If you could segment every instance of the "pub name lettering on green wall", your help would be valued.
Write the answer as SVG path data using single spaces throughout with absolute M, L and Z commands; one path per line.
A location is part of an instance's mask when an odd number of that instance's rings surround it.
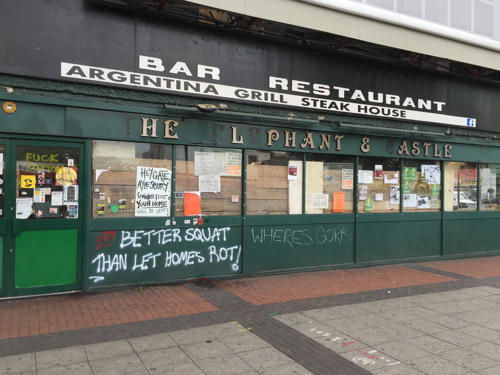
M 267 131 L 267 141 L 266 145 L 271 147 L 279 143 L 284 147 L 291 148 L 311 149 L 328 150 L 333 146 L 336 151 L 342 151 L 342 141 L 345 135 L 334 134 L 336 135 L 313 132 L 306 132 L 306 136 L 302 138 L 297 138 L 297 131 L 271 129 Z M 424 142 L 401 140 L 401 144 L 398 149 L 397 155 L 451 158 L 451 144 L 446 144 L 442 145 L 437 143 Z M 154 118 L 142 118 L 142 132 L 141 137 L 158 138 L 157 132 L 158 119 Z M 169 120 L 165 120 L 163 124 L 164 133 L 163 138 L 168 139 L 180 139 L 175 130 L 179 125 L 179 121 Z M 238 134 L 238 126 L 231 126 L 231 144 L 245 144 L 245 140 L 242 134 Z M 360 142 L 360 150 L 364 153 L 369 153 L 371 149 L 370 141 L 370 137 L 363 137 Z

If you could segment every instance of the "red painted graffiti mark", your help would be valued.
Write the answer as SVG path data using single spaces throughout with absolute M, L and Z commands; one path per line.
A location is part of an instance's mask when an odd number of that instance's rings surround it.
M 105 231 L 107 232 L 102 232 L 98 237 L 96 250 L 97 250 L 101 247 L 110 247 L 114 242 L 116 235 L 116 231 Z
M 350 341 L 352 342 L 348 342 L 341 344 L 344 346 L 346 346 L 351 345 L 357 343 L 354 341 Z

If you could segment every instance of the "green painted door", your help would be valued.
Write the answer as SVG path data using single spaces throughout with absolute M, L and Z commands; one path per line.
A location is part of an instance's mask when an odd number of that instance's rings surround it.
M 83 217 L 81 210 L 82 204 L 82 183 L 83 145 L 71 142 L 12 141 L 6 143 L 4 175 L 5 179 L 5 206 L 3 210 L 5 223 L 5 232 L 3 244 L 3 283 L 0 296 L 32 295 L 77 290 L 81 288 L 80 266 Z

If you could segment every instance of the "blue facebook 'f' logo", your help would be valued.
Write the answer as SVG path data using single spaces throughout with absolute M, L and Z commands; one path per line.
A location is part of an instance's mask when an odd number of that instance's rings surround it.
M 476 125 L 476 119 L 468 118 L 467 121 L 467 126 L 470 127 L 475 127 Z

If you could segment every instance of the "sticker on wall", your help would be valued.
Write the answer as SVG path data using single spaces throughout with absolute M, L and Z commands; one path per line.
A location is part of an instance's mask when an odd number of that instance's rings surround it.
M 122 209 L 126 208 L 126 199 L 119 199 L 119 201 L 118 205 L 120 209 Z
M 20 187 L 26 189 L 34 189 L 36 185 L 36 176 L 34 175 L 21 175 L 20 178 Z
M 410 194 L 411 190 L 411 188 L 410 181 L 408 180 L 404 180 L 402 186 L 403 184 L 403 194 Z
M 372 212 L 373 210 L 373 199 L 371 197 L 367 197 L 365 200 L 365 204 L 364 211 L 367 212 Z
M 239 201 L 239 196 L 231 196 L 231 202 L 234 203 L 238 203 Z
M 64 204 L 77 202 L 78 200 L 78 185 L 64 185 L 63 188 Z
M 434 196 L 439 196 L 440 194 L 439 186 L 441 186 L 437 184 L 433 184 L 431 190 L 432 188 L 431 193 L 431 195 Z
M 383 166 L 381 165 L 375 165 L 375 179 L 382 179 L 383 177 Z
M 97 204 L 96 211 L 98 215 L 103 215 L 105 211 L 105 205 L 103 204 Z
M 51 204 L 54 206 L 62 206 L 63 204 L 63 192 L 61 191 L 53 191 L 51 197 Z
M 352 190 L 353 188 L 353 176 L 354 174 L 353 169 L 342 169 L 342 189 L 347 189 Z
M 333 192 L 333 196 L 332 211 L 335 213 L 344 213 L 345 211 L 345 192 Z
M 296 180 L 297 178 L 297 174 L 298 168 L 299 167 L 290 165 L 288 168 L 288 180 Z
M 313 194 L 311 195 L 312 203 L 312 208 L 326 209 L 328 208 L 329 200 L 329 195 L 327 194 Z
M 99 200 L 105 200 L 105 193 L 99 193 Z
M 405 167 L 403 170 L 403 180 L 417 180 L 417 168 L 415 167 Z
M 27 219 L 33 212 L 33 199 L 29 198 L 17 198 L 16 201 L 16 218 L 19 219 Z
M 56 186 L 73 185 L 77 185 L 78 181 L 77 171 L 76 168 L 72 167 L 59 167 L 56 172 L 55 179 L 56 177 Z
M 360 185 L 358 188 L 359 196 L 359 200 L 362 201 L 366 200 L 367 198 L 368 190 L 369 189 L 365 186 Z
M 35 188 L 34 190 L 33 199 L 35 203 L 44 203 L 45 201 L 45 189 L 43 188 Z
M 399 205 L 400 203 L 400 189 L 399 185 L 390 185 L 390 195 L 389 204 L 394 205 Z
M 384 175 L 384 184 L 399 184 L 399 173 L 397 172 L 386 172 Z
M 417 194 L 403 194 L 403 206 L 409 208 L 416 208 L 417 206 Z
M 217 193 L 221 191 L 221 182 L 220 175 L 201 175 L 198 177 L 199 185 L 199 191 L 202 192 L 208 192 Z
M 68 167 L 73 167 L 74 165 L 74 159 L 68 159 L 67 162 Z
M 427 209 L 431 208 L 430 204 L 431 198 L 430 200 L 430 196 L 424 196 L 418 195 L 417 207 L 420 209 Z
M 70 218 L 78 218 L 78 205 L 76 204 L 72 204 L 74 205 L 68 205 L 68 210 L 67 217 Z
M 190 192 L 184 192 L 184 216 L 202 215 L 201 214 L 201 197 L 200 192 L 192 191 Z

